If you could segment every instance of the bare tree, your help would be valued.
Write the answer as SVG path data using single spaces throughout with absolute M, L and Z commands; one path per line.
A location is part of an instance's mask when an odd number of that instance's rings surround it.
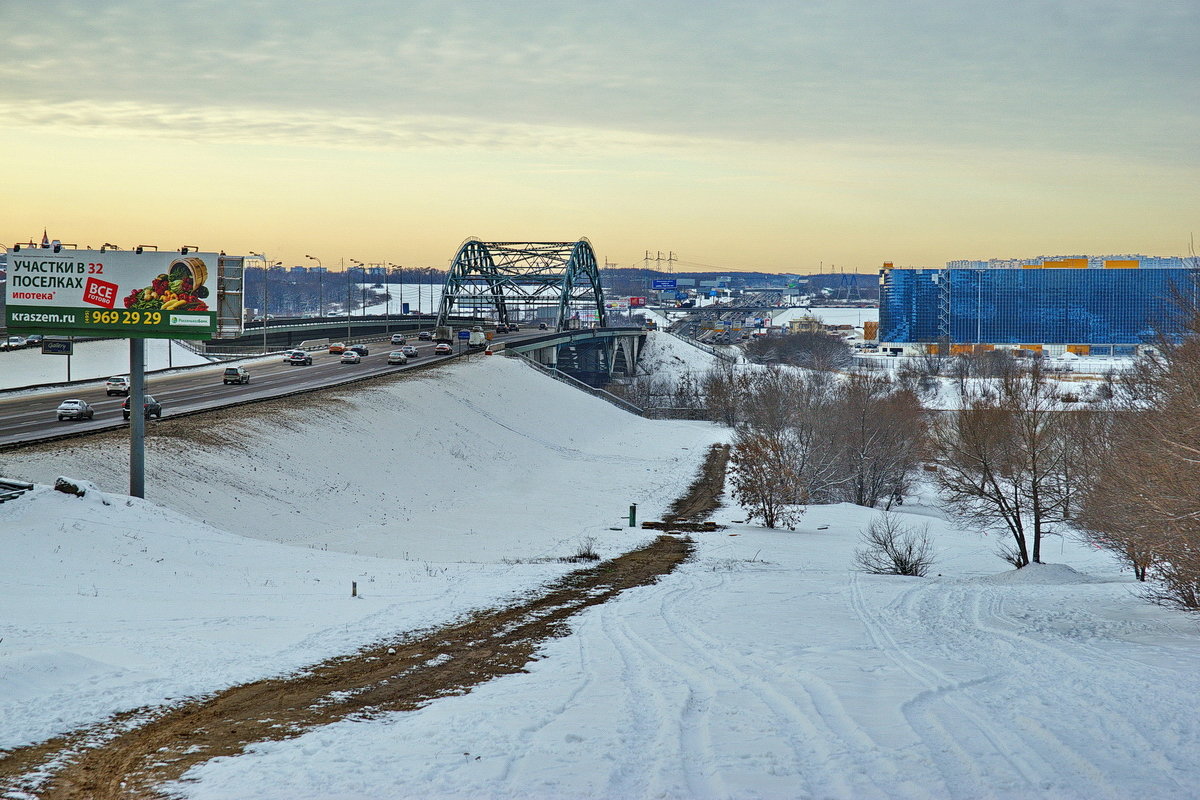
M 839 467 L 842 474 L 842 500 L 873 508 L 884 498 L 890 500 L 901 495 L 910 475 L 917 467 L 923 449 L 925 426 L 921 404 L 913 392 L 896 387 L 884 376 L 852 374 L 839 384 L 831 407 L 830 422 L 841 444 L 838 450 L 842 457 Z
M 896 514 L 885 512 L 871 521 L 866 531 L 861 532 L 862 547 L 854 552 L 854 563 L 860 570 L 873 574 L 925 576 L 935 560 L 927 524 L 918 530 L 904 525 Z
M 1012 545 L 1001 550 L 1001 556 L 1019 568 L 1041 560 L 1041 539 L 1069 515 L 1068 488 L 1062 476 L 1075 469 L 1066 462 L 1076 451 L 1068 446 L 1062 411 L 1051 385 L 1040 372 L 1032 374 L 1011 376 L 1001 381 L 994 395 L 978 392 L 968 395 L 963 410 L 944 414 L 933 427 L 932 446 L 939 462 L 938 483 L 952 514 L 985 530 L 1003 531 L 1012 537 Z
M 747 431 L 742 431 L 736 438 L 732 454 L 730 471 L 733 497 L 746 509 L 749 519 L 761 519 L 765 527 L 773 529 L 780 525 L 794 526 L 798 514 L 795 505 L 799 482 L 792 451 L 785 437 Z
M 1111 549 L 1131 564 L 1139 577 L 1154 581 L 1147 595 L 1158 602 L 1192 610 L 1200 609 L 1200 472 L 1200 311 L 1192 301 L 1178 341 L 1162 341 L 1160 357 L 1145 359 L 1121 382 L 1117 400 L 1123 404 L 1109 447 L 1104 450 L 1098 472 L 1083 493 L 1079 520 L 1094 542 Z

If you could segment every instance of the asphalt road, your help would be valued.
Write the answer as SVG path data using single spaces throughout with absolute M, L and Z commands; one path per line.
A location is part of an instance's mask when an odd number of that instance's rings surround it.
M 383 339 L 364 342 L 371 352 L 358 364 L 341 364 L 340 355 L 314 351 L 312 366 L 286 365 L 281 354 L 276 361 L 245 364 L 252 377 L 249 384 L 225 385 L 222 380 L 225 363 L 193 368 L 178 373 L 146 376 L 146 392 L 162 405 L 164 418 L 256 399 L 263 399 L 335 385 L 359 378 L 409 369 L 431 361 L 445 361 L 453 356 L 434 356 L 434 343 L 410 339 L 408 343 L 416 346 L 420 355 L 410 360 L 408 365 L 387 365 L 387 354 L 400 347 Z M 8 396 L 0 396 L 0 448 L 85 432 L 129 426 L 122 416 L 123 396 L 106 396 L 103 379 L 95 382 L 57 390 L 30 393 L 17 390 Z M 95 409 L 95 419 L 88 421 L 57 420 L 56 408 L 66 398 L 82 399 Z M 495 336 L 496 342 L 520 338 L 521 334 Z M 466 346 L 455 343 L 455 354 Z

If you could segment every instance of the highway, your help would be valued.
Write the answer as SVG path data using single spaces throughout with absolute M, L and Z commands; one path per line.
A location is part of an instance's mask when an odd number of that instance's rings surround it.
M 274 361 L 220 362 L 168 374 L 146 375 L 146 392 L 162 405 L 164 419 L 249 401 L 262 400 L 342 384 L 360 379 L 411 369 L 456 357 L 460 350 L 466 352 L 465 344 L 455 343 L 455 355 L 435 356 L 433 342 L 421 342 L 412 337 L 408 343 L 416 346 L 420 355 L 410 359 L 408 365 L 387 365 L 387 354 L 400 348 L 381 336 L 379 341 L 363 341 L 371 352 L 358 364 L 341 364 L 340 355 L 320 351 L 312 352 L 313 364 L 308 366 L 285 364 L 281 353 Z M 103 379 L 85 384 L 45 391 L 14 390 L 0 394 L 0 449 L 90 432 L 126 427 L 130 424 L 122 418 L 123 396 L 106 396 Z M 95 419 L 88 421 L 57 421 L 56 408 L 66 398 L 82 399 L 95 409 Z M 252 376 L 249 384 L 224 385 L 222 381 L 223 367 L 232 363 L 243 363 Z M 522 338 L 522 333 L 495 336 L 497 342 Z M 158 420 L 150 419 L 146 424 L 151 427 Z

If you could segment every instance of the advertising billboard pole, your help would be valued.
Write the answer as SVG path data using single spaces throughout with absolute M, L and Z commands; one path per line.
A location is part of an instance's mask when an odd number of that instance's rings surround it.
M 144 471 L 145 459 L 144 444 L 145 424 L 144 401 L 144 338 L 130 338 L 130 370 L 131 388 L 128 396 L 131 427 L 130 446 L 130 496 L 144 498 Z

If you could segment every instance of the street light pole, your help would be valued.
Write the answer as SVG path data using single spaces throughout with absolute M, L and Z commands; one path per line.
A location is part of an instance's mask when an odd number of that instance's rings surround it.
M 263 303 L 262 316 L 263 348 L 264 356 L 267 352 L 267 339 L 268 335 L 267 326 L 267 317 L 269 269 L 269 263 L 264 253 L 257 253 L 250 251 L 250 255 L 263 259 Z
M 324 315 L 323 288 L 323 281 L 324 271 L 322 263 L 320 259 L 311 255 L 305 255 L 307 259 L 315 260 L 317 262 L 319 271 L 319 317 L 323 319 Z

